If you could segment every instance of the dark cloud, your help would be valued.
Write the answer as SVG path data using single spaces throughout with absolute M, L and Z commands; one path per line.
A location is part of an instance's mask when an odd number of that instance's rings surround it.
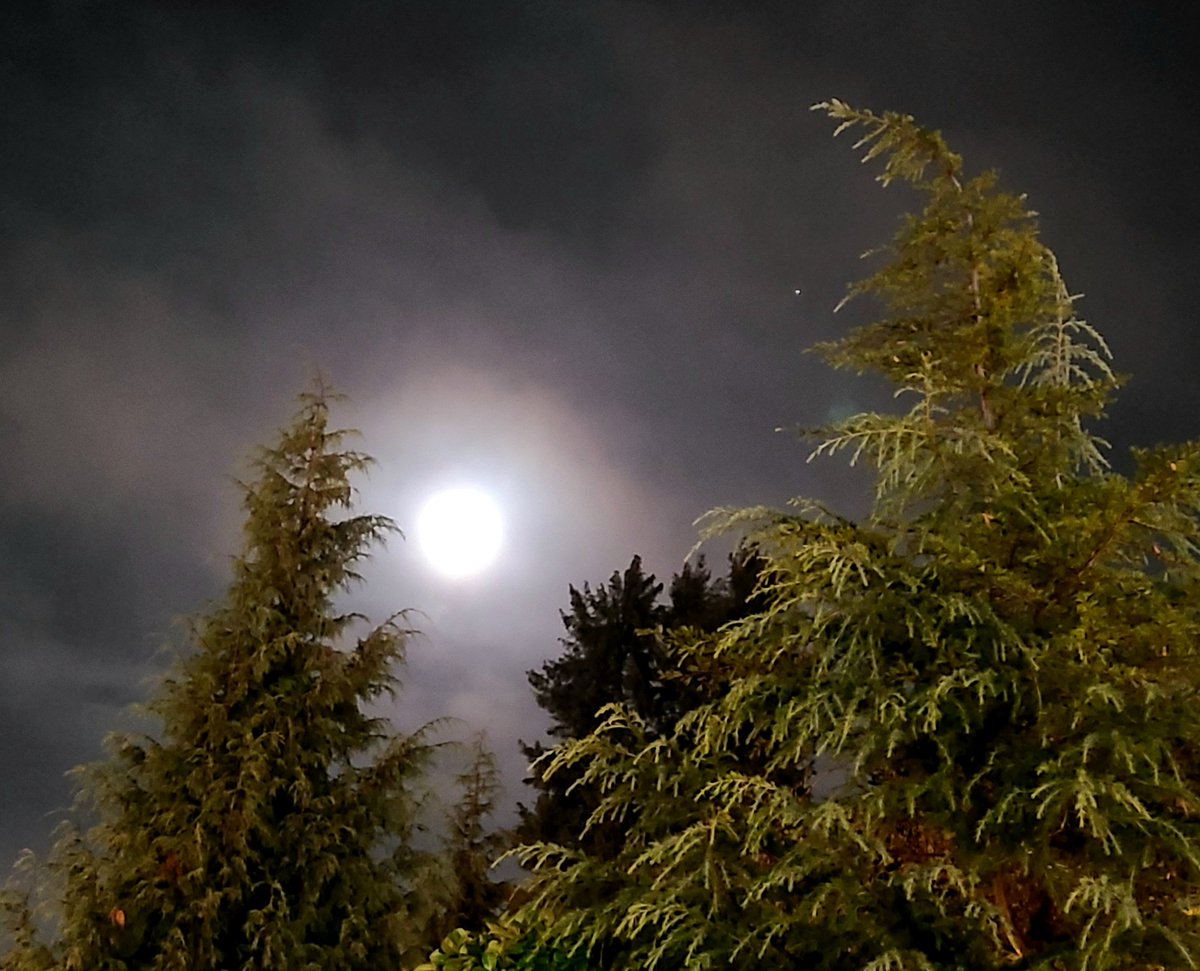
M 694 538 L 692 519 L 716 503 L 780 502 L 795 492 L 847 501 L 859 486 L 835 464 L 805 465 L 805 449 L 772 429 L 814 423 L 888 401 L 878 388 L 829 372 L 802 349 L 863 318 L 867 307 L 830 315 L 863 250 L 886 239 L 909 195 L 880 191 L 809 105 L 828 96 L 911 112 L 943 130 L 974 167 L 998 166 L 1007 185 L 1027 191 L 1087 316 L 1111 338 L 1119 369 L 1135 373 L 1108 427 L 1117 445 L 1195 435 L 1197 339 L 1185 286 L 1196 255 L 1196 193 L 1187 164 L 1197 141 L 1183 87 L 1183 29 L 1169 14 L 1100 3 L 931 4 L 515 3 L 442 0 L 391 4 L 10 3 L 0 15 L 0 120 L 7 135 L 0 166 L 0 861 L 44 839 L 68 792 L 61 773 L 99 751 L 99 742 L 184 638 L 172 619 L 219 595 L 241 520 L 232 477 L 286 415 L 314 365 L 353 397 L 344 414 L 380 463 L 363 488 L 363 503 L 411 529 L 418 500 L 436 484 L 469 477 L 492 489 L 509 510 L 508 542 L 501 570 L 461 586 L 434 580 L 405 541 L 379 551 L 354 602 L 379 618 L 402 606 L 422 610 L 396 719 L 407 728 L 446 713 L 488 728 L 510 781 L 521 775 L 515 739 L 541 730 L 522 672 L 554 654 L 567 584 L 601 580 L 639 552 L 660 575 L 675 570 Z

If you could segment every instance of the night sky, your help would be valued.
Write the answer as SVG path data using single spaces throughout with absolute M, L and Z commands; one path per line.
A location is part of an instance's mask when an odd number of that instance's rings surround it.
M 913 196 L 902 187 L 883 191 L 811 103 L 828 98 L 909 113 L 944 132 L 972 169 L 999 168 L 1004 186 L 1026 192 L 1086 318 L 1104 333 L 1128 382 L 1102 429 L 1122 469 L 1130 446 L 1200 437 L 1200 331 L 1195 324 L 1198 206 L 1195 107 L 1181 79 L 1200 39 L 1183 24 L 1187 5 L 1080 2 L 889 2 L 688 3 L 447 0 L 144 3 L 6 2 L 0 25 L 0 870 L 26 845 L 42 850 L 71 789 L 63 773 L 90 758 L 186 640 L 177 620 L 220 596 L 240 540 L 239 475 L 252 448 L 285 423 L 315 367 L 351 397 L 335 418 L 358 428 L 379 465 L 361 486 L 362 510 L 390 515 L 410 534 L 418 503 L 438 486 L 468 481 L 492 492 L 507 513 L 506 548 L 490 572 L 454 584 L 432 574 L 410 538 L 378 551 L 351 603 L 378 619 L 407 606 L 419 628 L 394 717 L 403 729 L 446 714 L 487 730 L 516 802 L 523 763 L 515 741 L 537 739 L 543 726 L 523 674 L 557 652 L 568 583 L 601 582 L 638 552 L 661 578 L 677 570 L 695 539 L 694 519 L 710 507 L 818 496 L 861 510 L 863 479 L 834 462 L 806 464 L 807 448 L 777 426 L 810 426 L 888 401 L 876 386 L 827 370 L 805 347 L 842 332 L 871 308 L 831 313 L 846 284 L 867 272 L 858 254 L 886 240 Z

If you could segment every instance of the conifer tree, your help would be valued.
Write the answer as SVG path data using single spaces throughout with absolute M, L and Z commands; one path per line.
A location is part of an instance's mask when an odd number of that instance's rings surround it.
M 483 930 L 486 921 L 501 910 L 510 890 L 507 884 L 492 877 L 492 867 L 508 844 L 508 835 L 490 824 L 502 786 L 493 754 L 485 746 L 484 735 L 479 733 L 468 748 L 469 760 L 467 766 L 455 777 L 462 795 L 449 813 L 446 852 L 452 888 L 439 914 L 442 936 L 457 927 L 471 932 Z
M 569 587 L 571 610 L 560 615 L 567 634 L 562 655 L 527 673 L 538 705 L 551 716 L 550 737 L 561 740 L 585 737 L 601 722 L 599 714 L 606 705 L 619 701 L 640 712 L 645 721 L 658 725 L 663 722 L 661 687 L 663 660 L 652 632 L 662 622 L 665 610 L 657 600 L 664 586 L 651 574 L 644 573 L 640 557 L 634 556 L 625 572 L 614 572 L 607 583 L 594 590 L 586 582 L 582 588 Z M 529 782 L 539 794 L 532 808 L 521 805 L 517 839 L 526 842 L 545 840 L 576 846 L 583 838 L 583 829 L 597 802 L 595 790 L 579 785 L 579 773 L 567 771 L 548 778 L 543 757 L 547 750 L 542 742 L 521 743 L 522 750 L 530 765 Z M 593 828 L 586 839 L 592 851 L 611 856 L 621 844 L 621 827 L 612 823 Z
M 672 643 L 686 631 L 713 631 L 749 611 L 759 563 L 752 549 L 742 548 L 730 556 L 728 577 L 714 580 L 702 557 L 686 564 L 671 580 L 666 603 L 659 601 L 665 585 L 643 570 L 640 557 L 634 555 L 627 570 L 613 573 L 607 583 L 596 589 L 585 583 L 581 589 L 570 586 L 570 611 L 561 613 L 566 635 L 563 654 L 527 674 L 539 706 L 551 716 L 550 737 L 561 741 L 586 737 L 601 723 L 601 710 L 617 701 L 632 709 L 655 737 L 668 734 L 682 714 L 697 704 L 714 682 L 684 667 Z M 580 785 L 577 772 L 560 771 L 548 776 L 543 743 L 521 746 L 532 767 L 529 782 L 539 793 L 533 808 L 522 806 L 517 838 L 525 842 L 551 841 L 574 847 L 586 843 L 592 852 L 614 854 L 622 841 L 623 824 L 611 823 L 583 830 L 598 801 L 594 789 Z
M 598 724 L 596 712 L 610 701 L 620 700 L 642 712 L 647 721 L 660 719 L 660 704 L 654 690 L 662 667 L 651 632 L 663 621 L 664 607 L 657 602 L 664 585 L 645 571 L 639 556 L 634 556 L 626 570 L 614 572 L 606 584 L 594 589 L 586 582 L 582 588 L 569 587 L 570 609 L 560 615 L 568 636 L 562 641 L 565 650 L 560 658 L 545 663 L 541 671 L 530 671 L 528 677 L 539 705 L 554 718 L 549 734 L 560 737 L 583 736 Z
M 368 458 L 344 447 L 346 433 L 328 427 L 330 396 L 321 388 L 302 396 L 300 411 L 275 445 L 259 452 L 254 482 L 244 486 L 244 545 L 225 598 L 192 626 L 194 645 L 147 706 L 162 726 L 157 738 L 126 735 L 112 739 L 109 761 L 80 770 L 81 796 L 91 824 L 66 832 L 50 862 L 57 935 L 51 947 L 38 951 L 30 933 L 20 938 L 0 966 L 24 969 L 38 965 L 82 971 L 285 969 L 394 969 L 427 953 L 429 943 L 408 918 L 419 910 L 421 854 L 414 849 L 421 776 L 430 749 L 420 734 L 397 734 L 367 707 L 394 691 L 407 635 L 394 618 L 356 638 L 363 618 L 341 610 L 335 600 L 358 579 L 357 566 L 394 527 L 386 517 L 354 514 L 351 475 L 367 467 Z
M 970 177 L 939 135 L 898 114 L 874 114 L 834 101 L 820 105 L 844 129 L 859 128 L 867 158 L 883 161 L 882 182 L 910 182 L 927 200 L 923 211 L 904 220 L 881 269 L 849 292 L 880 299 L 881 318 L 820 349 L 832 364 L 890 380 L 908 410 L 853 416 L 821 434 L 815 455 L 846 454 L 876 471 L 874 509 L 859 523 L 807 500 L 786 511 L 750 510 L 719 513 L 718 522 L 749 529 L 764 559 L 761 611 L 690 646 L 691 657 L 733 685 L 683 717 L 669 736 L 657 737 L 629 707 L 615 704 L 590 736 L 561 745 L 551 771 L 575 771 L 605 794 L 591 821 L 633 818 L 622 851 L 608 860 L 576 848 L 543 844 L 525 850 L 535 874 L 531 911 L 551 917 L 558 942 L 605 958 L 606 967 L 805 968 L 814 971 L 1155 971 L 1200 967 L 1200 657 L 1200 448 L 1196 444 L 1140 450 L 1132 477 L 1113 472 L 1087 423 L 1101 415 L 1116 385 L 1101 336 L 1075 315 L 1075 304 L 1023 198 L 999 190 L 993 174 Z

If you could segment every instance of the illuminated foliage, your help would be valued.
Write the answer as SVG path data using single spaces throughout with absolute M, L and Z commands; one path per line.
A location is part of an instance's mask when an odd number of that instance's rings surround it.
M 541 946 L 532 925 L 519 917 L 507 915 L 490 922 L 482 929 L 473 933 L 460 928 L 448 934 L 426 962 L 415 971 L 588 971 L 588 967 L 582 960 L 550 947 Z
M 883 316 L 821 350 L 833 365 L 883 376 L 907 410 L 853 416 L 821 433 L 814 455 L 846 454 L 876 471 L 874 509 L 861 523 L 800 499 L 785 513 L 760 509 L 717 512 L 715 526 L 745 528 L 764 558 L 761 611 L 683 647 L 695 666 L 726 685 L 661 735 L 627 704 L 614 704 L 594 732 L 559 746 L 550 772 L 574 772 L 603 794 L 590 825 L 631 819 L 621 851 L 608 858 L 579 847 L 540 843 L 523 851 L 534 874 L 531 909 L 554 923 L 551 941 L 620 968 L 804 968 L 813 971 L 1034 971 L 1159 971 L 1200 966 L 1200 704 L 1200 446 L 1140 450 L 1132 477 L 1112 472 L 1086 422 L 1099 417 L 1116 385 L 1100 335 L 1082 320 L 1023 198 L 999 190 L 992 174 L 970 177 L 939 135 L 897 114 L 871 114 L 835 101 L 820 106 L 884 166 L 880 182 L 908 181 L 926 198 L 923 211 L 904 220 L 880 270 L 849 293 L 879 299 Z
M 392 620 L 355 638 L 363 618 L 340 610 L 334 600 L 359 578 L 355 571 L 370 547 L 395 528 L 385 517 L 353 514 L 350 478 L 370 461 L 342 446 L 346 433 L 328 428 L 329 396 L 320 390 L 304 396 L 294 423 L 258 457 L 255 480 L 244 488 L 245 542 L 225 598 L 192 626 L 194 645 L 147 706 L 162 726 L 158 739 L 125 735 L 112 739 L 109 761 L 79 770 L 82 816 L 92 824 L 66 830 L 52 856 L 47 890 L 57 927 L 53 947 L 39 949 L 22 908 L 15 907 L 16 945 L 0 963 L 6 969 L 53 967 L 81 971 L 398 968 L 432 946 L 414 922 L 429 909 L 422 896 L 424 857 L 413 848 L 421 774 L 430 750 L 421 735 L 397 735 L 366 707 L 393 692 L 407 633 Z

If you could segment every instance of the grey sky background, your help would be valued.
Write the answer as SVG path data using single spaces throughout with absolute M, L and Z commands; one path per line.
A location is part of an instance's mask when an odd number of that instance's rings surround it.
M 803 348 L 841 332 L 870 308 L 831 313 L 846 284 L 866 273 L 857 254 L 888 239 L 910 195 L 880 188 L 810 103 L 833 96 L 870 108 L 902 110 L 943 131 L 973 169 L 999 167 L 1004 185 L 1027 193 L 1085 315 L 1110 339 L 1118 369 L 1133 376 L 1104 427 L 1120 467 L 1127 447 L 1200 435 L 1199 342 L 1191 294 L 1197 255 L 1196 127 L 1182 77 L 1197 38 L 1167 6 L 1092 3 L 760 3 L 546 2 L 148 3 L 51 0 L 0 11 L 0 853 L 0 868 L 24 845 L 42 849 L 70 790 L 64 771 L 99 754 L 101 740 L 164 665 L 163 643 L 186 646 L 175 620 L 220 595 L 242 520 L 232 476 L 286 418 L 315 365 L 352 399 L 338 415 L 379 463 L 362 488 L 362 506 L 412 530 L 419 501 L 438 485 L 470 480 L 494 492 L 508 514 L 506 548 L 496 569 L 456 585 L 433 577 L 410 541 L 380 549 L 353 603 L 379 618 L 406 606 L 421 612 L 395 720 L 405 728 L 447 714 L 488 731 L 516 802 L 522 765 L 515 741 L 542 731 L 523 673 L 555 654 L 568 583 L 600 582 L 638 553 L 665 579 L 695 541 L 692 520 L 715 504 L 779 503 L 800 493 L 856 506 L 862 481 L 837 463 L 805 464 L 807 449 L 774 427 L 812 424 L 886 401 L 852 376 L 831 373 Z

